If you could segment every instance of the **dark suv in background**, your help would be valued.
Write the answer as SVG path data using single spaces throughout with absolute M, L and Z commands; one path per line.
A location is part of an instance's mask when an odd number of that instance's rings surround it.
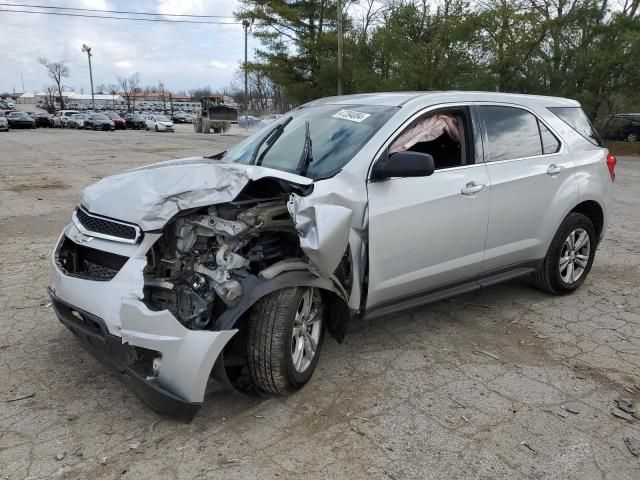
M 622 140 L 630 142 L 637 142 L 640 138 L 640 113 L 626 113 L 622 114 L 616 114 L 607 116 L 597 120 L 597 127 L 602 137 L 608 140 Z

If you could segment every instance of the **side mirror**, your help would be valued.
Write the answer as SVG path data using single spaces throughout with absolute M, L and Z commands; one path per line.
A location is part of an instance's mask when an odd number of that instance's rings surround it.
M 418 177 L 429 176 L 433 174 L 435 170 L 435 166 L 433 158 L 430 154 L 408 151 L 403 151 L 389 155 L 385 154 L 374 164 L 371 176 L 373 180 L 382 180 L 394 177 Z

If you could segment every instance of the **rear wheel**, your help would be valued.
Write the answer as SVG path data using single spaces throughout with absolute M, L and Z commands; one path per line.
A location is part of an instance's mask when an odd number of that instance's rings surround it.
M 579 213 L 570 213 L 563 221 L 554 237 L 541 267 L 533 276 L 534 283 L 540 289 L 552 294 L 560 295 L 569 293 L 577 289 L 585 280 L 591 268 L 594 259 L 597 239 L 593 224 L 589 218 Z
M 636 142 L 638 139 L 638 134 L 634 133 L 629 133 L 626 138 L 627 141 L 630 142 Z
M 155 129 L 156 130 L 154 131 L 159 132 L 159 128 L 156 124 Z
M 323 297 L 318 289 L 310 287 L 297 287 L 279 290 L 264 297 L 253 307 L 249 320 L 247 342 L 248 369 L 251 380 L 260 390 L 273 394 L 286 394 L 301 388 L 311 377 L 317 365 L 324 336 L 324 320 Z

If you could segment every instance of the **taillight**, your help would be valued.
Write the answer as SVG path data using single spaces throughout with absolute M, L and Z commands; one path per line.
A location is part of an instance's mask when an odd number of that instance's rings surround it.
M 606 158 L 606 161 L 607 167 L 609 171 L 612 183 L 614 180 L 615 182 L 615 168 L 617 161 L 616 157 L 613 154 L 609 153 Z

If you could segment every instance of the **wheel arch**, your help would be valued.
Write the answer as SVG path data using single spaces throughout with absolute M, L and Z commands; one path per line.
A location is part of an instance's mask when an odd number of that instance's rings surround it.
M 592 222 L 596 231 L 597 238 L 600 239 L 602 235 L 604 226 L 604 211 L 601 205 L 597 202 L 593 200 L 585 200 L 574 207 L 569 213 L 575 212 L 576 213 L 580 213 L 588 217 Z
M 228 330 L 241 327 L 246 313 L 262 298 L 275 291 L 292 287 L 312 287 L 319 288 L 329 300 L 328 305 L 331 312 L 333 304 L 338 312 L 349 311 L 343 292 L 333 280 L 317 276 L 307 270 L 300 271 L 287 271 L 271 279 L 266 279 L 256 276 L 247 277 L 243 283 L 244 293 L 239 303 L 233 307 L 228 309 L 219 316 L 215 324 L 215 330 Z M 332 335 L 332 322 L 328 320 L 327 324 Z

